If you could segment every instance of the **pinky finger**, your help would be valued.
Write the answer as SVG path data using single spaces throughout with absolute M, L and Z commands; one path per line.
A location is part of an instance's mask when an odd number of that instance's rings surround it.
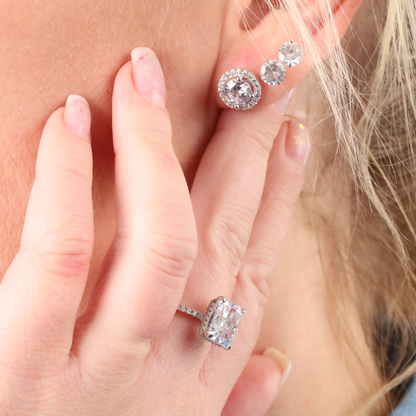
M 265 416 L 274 401 L 278 396 L 291 370 L 291 363 L 287 357 L 279 351 L 270 346 L 262 355 L 251 355 L 249 361 L 235 384 L 223 410 L 220 416 Z

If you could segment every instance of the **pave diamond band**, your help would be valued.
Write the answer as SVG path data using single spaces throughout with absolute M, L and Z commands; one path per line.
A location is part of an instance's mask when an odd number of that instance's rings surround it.
M 200 312 L 182 305 L 177 306 L 177 310 L 188 315 L 196 318 L 200 320 L 201 321 L 203 321 L 205 315 Z
M 246 110 L 255 106 L 261 98 L 262 91 L 260 83 L 256 77 L 251 72 L 241 69 L 231 69 L 223 74 L 218 83 L 218 89 L 219 95 L 223 102 L 229 107 L 238 110 Z
M 179 305 L 176 310 L 198 319 L 202 322 L 199 332 L 202 338 L 215 345 L 229 350 L 230 349 L 242 317 L 245 312 L 245 310 L 224 297 L 220 296 L 209 303 L 206 314 L 203 314 L 193 309 L 180 305 Z

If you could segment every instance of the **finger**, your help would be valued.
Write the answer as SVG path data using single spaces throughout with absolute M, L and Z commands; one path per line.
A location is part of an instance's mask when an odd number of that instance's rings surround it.
M 113 135 L 115 155 L 116 194 L 117 212 L 117 231 L 115 239 L 105 262 L 106 266 L 101 284 L 95 296 L 93 318 L 91 325 L 93 334 L 98 327 L 122 340 L 135 343 L 148 342 L 158 335 L 170 323 L 180 299 L 196 254 L 197 242 L 195 222 L 187 184 L 171 143 L 171 126 L 168 111 L 164 108 L 165 88 L 162 70 L 154 53 L 148 48 L 139 48 L 132 52 L 132 61 L 122 67 L 116 77 L 113 95 Z
M 210 300 L 220 296 L 231 296 L 244 253 L 246 249 L 253 224 L 260 202 L 266 174 L 269 154 L 282 120 L 284 110 L 291 100 L 290 94 L 279 105 L 246 112 L 238 112 L 230 110 L 223 111 L 218 124 L 217 129 L 203 156 L 193 183 L 191 195 L 198 232 L 198 242 L 199 248 L 195 267 L 191 272 L 182 301 L 185 305 L 204 312 Z
M 264 308 L 268 298 L 269 287 L 276 273 L 295 205 L 302 187 L 304 174 L 304 165 L 308 157 L 310 148 L 308 131 L 303 123 L 299 122 L 298 117 L 293 117 L 291 122 L 284 122 L 274 142 L 269 161 L 265 186 L 259 210 L 254 223 L 247 250 L 243 258 L 241 267 L 237 277 L 232 299 L 235 303 L 245 309 L 245 313 L 233 342 L 233 354 L 227 356 L 217 349 L 211 351 L 204 363 L 203 372 L 203 377 L 210 377 L 211 374 L 215 374 L 222 379 L 231 381 L 238 375 L 242 365 L 248 357 L 257 341 L 263 316 Z
M 275 141 L 270 157 L 265 186 L 259 210 L 254 223 L 247 250 L 243 259 L 236 286 L 235 301 L 243 302 L 248 292 L 257 294 L 257 300 L 261 311 L 267 302 L 271 283 L 277 272 L 279 262 L 289 228 L 294 209 L 303 185 L 304 175 L 304 169 L 310 153 L 310 142 L 305 113 L 298 112 L 293 115 L 290 121 L 283 124 L 278 137 Z
M 86 282 L 93 245 L 93 213 L 91 188 L 92 184 L 92 157 L 90 139 L 90 130 L 91 118 L 88 103 L 80 96 L 69 96 L 65 108 L 60 108 L 51 115 L 44 128 L 39 147 L 36 168 L 36 176 L 30 197 L 19 252 L 7 272 L 0 288 L 0 313 L 4 335 L 15 336 L 29 348 L 36 346 L 50 352 L 50 344 L 57 345 L 68 352 L 71 343 L 76 316 Z M 44 342 L 48 342 L 48 349 L 44 349 Z
M 243 349 L 247 346 L 254 346 L 258 336 L 265 306 L 268 300 L 270 287 L 278 269 L 279 263 L 295 206 L 302 188 L 304 177 L 304 167 L 308 159 L 310 151 L 310 141 L 306 122 L 304 113 L 295 113 L 290 122 L 284 122 L 275 141 L 271 152 L 263 194 L 247 248 L 236 281 L 232 300 L 246 310 L 244 317 L 233 344 L 235 350 Z M 207 367 L 214 366 L 215 369 L 225 363 L 225 358 L 212 356 Z
M 269 155 L 273 142 L 280 127 L 285 109 L 292 99 L 293 92 L 275 106 L 241 112 L 226 110 L 222 112 L 216 131 L 205 152 L 199 166 L 192 186 L 191 195 L 198 232 L 198 254 L 180 303 L 205 313 L 210 300 L 220 296 L 231 297 L 243 256 L 247 246 L 252 227 L 260 202 L 265 180 Z M 190 318 L 180 314 L 172 329 L 173 344 L 181 346 L 186 351 L 187 363 L 193 364 L 194 359 L 204 360 L 210 347 L 189 324 Z M 245 358 L 249 356 L 251 351 L 249 345 L 244 350 Z
M 288 358 L 279 351 L 273 348 L 269 348 L 261 355 L 251 355 L 242 373 L 233 388 L 222 411 L 221 416 L 263 416 L 265 415 L 280 392 L 289 375 L 291 368 L 291 364 Z

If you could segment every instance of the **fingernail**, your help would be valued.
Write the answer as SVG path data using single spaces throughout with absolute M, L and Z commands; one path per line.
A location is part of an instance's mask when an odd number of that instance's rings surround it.
M 297 86 L 290 91 L 281 99 L 274 104 L 275 106 L 282 115 L 284 114 L 284 112 L 292 100 L 297 88 Z
M 310 152 L 310 137 L 307 125 L 307 114 L 301 111 L 295 111 L 292 116 L 286 139 L 285 147 L 287 156 L 300 168 L 304 168 L 308 160 Z
M 90 140 L 91 117 L 90 108 L 88 102 L 82 97 L 78 95 L 69 95 L 66 102 L 64 113 L 64 124 L 66 128 L 79 136 Z
M 277 396 L 280 392 L 288 377 L 292 367 L 292 364 L 288 357 L 281 352 L 271 346 L 264 351 L 262 355 L 270 358 L 274 360 L 278 364 L 281 369 L 282 373 L 276 395 Z
M 131 57 L 133 66 L 133 79 L 136 90 L 141 96 L 154 105 L 158 107 L 165 108 L 166 92 L 165 82 L 162 70 L 159 61 L 154 53 L 151 49 L 143 47 L 134 49 L 131 53 Z

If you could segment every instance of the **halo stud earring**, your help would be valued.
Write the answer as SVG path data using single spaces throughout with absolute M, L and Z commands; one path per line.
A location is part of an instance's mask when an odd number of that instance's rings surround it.
M 238 110 L 246 110 L 256 106 L 261 97 L 262 92 L 260 83 L 257 78 L 253 74 L 246 70 L 240 69 L 231 69 L 222 75 L 218 84 L 218 89 L 219 95 L 223 102 L 229 107 Z
M 298 65 L 304 57 L 304 53 L 302 47 L 292 41 L 291 41 L 282 45 L 278 53 L 279 60 L 286 66 L 291 67 Z
M 286 75 L 286 70 L 283 64 L 276 60 L 267 60 L 262 66 L 260 72 L 261 78 L 266 84 L 271 85 L 280 85 L 283 81 Z

